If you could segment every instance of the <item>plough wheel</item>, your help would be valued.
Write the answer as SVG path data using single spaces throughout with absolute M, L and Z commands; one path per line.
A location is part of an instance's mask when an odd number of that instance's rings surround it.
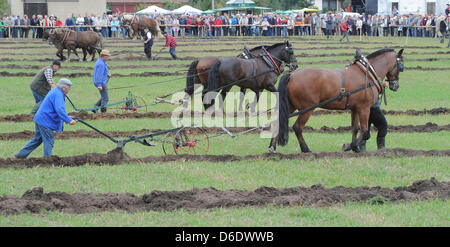
M 127 98 L 124 99 L 125 102 L 117 107 L 113 108 L 117 113 L 122 113 L 137 112 L 141 112 L 146 113 L 147 111 L 147 105 L 145 101 L 142 97 L 137 96 L 133 96 L 133 98 L 131 100 Z
M 166 135 L 163 141 L 163 150 L 166 155 L 182 154 L 186 154 L 203 155 L 208 153 L 210 147 L 208 135 L 204 129 L 196 127 L 197 128 L 183 128 L 176 132 L 171 132 Z

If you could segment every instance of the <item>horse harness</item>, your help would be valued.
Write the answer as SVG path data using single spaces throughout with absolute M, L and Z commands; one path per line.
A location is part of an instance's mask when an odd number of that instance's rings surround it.
M 351 94 L 361 91 L 370 87 L 375 86 L 379 93 L 385 94 L 384 86 L 382 84 L 374 68 L 365 57 L 358 53 L 355 57 L 355 61 L 350 65 L 354 64 L 358 66 L 365 75 L 370 78 L 370 83 L 369 83 L 362 87 L 358 91 L 351 93 L 349 92 L 355 91 L 346 92 L 345 85 L 345 78 L 342 70 L 338 69 L 340 73 L 341 77 L 341 83 L 340 94 L 337 98 L 337 100 L 342 100 L 345 96 L 347 99 L 346 104 L 344 110 L 348 110 L 350 105 L 349 104 L 349 98 Z
M 277 75 L 278 76 L 282 73 L 280 70 L 279 66 L 275 61 L 271 54 L 266 50 L 264 46 L 262 48 L 263 52 L 262 52 L 261 56 L 265 62 Z

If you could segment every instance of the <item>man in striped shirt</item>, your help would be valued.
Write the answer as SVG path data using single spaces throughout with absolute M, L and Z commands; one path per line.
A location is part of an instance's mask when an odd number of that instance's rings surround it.
M 169 53 L 170 53 L 173 58 L 173 59 L 177 59 L 176 53 L 176 48 L 177 44 L 175 38 L 169 34 L 165 32 L 162 33 L 166 39 L 166 42 L 165 47 L 170 47 Z
M 35 76 L 30 84 L 30 88 L 35 99 L 35 105 L 32 110 L 30 114 L 35 114 L 39 108 L 41 103 L 44 99 L 48 92 L 52 89 L 56 87 L 53 78 L 55 74 L 61 67 L 60 61 L 54 61 L 52 65 L 44 68 L 39 72 Z

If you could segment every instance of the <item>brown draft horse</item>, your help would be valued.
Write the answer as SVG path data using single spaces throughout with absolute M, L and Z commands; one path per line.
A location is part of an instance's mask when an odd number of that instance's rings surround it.
M 128 25 L 128 30 L 129 30 L 128 34 L 129 38 L 135 39 L 138 37 L 142 37 L 143 35 L 144 29 L 147 27 L 152 34 L 154 38 L 158 37 L 160 30 L 158 22 L 154 19 L 146 16 L 141 16 L 125 15 L 122 20 L 123 24 Z M 131 34 L 133 35 L 131 38 Z
M 315 106 L 340 94 L 343 80 L 345 83 L 345 92 L 347 92 L 368 86 L 364 90 L 355 93 L 343 98 L 321 106 L 321 108 L 332 110 L 342 110 L 348 107 L 351 111 L 352 134 L 353 133 L 351 146 L 353 151 L 359 152 L 359 145 L 362 140 L 368 140 L 370 136 L 368 129 L 368 122 L 370 111 L 370 107 L 375 104 L 379 96 L 379 92 L 375 86 L 369 86 L 370 80 L 367 79 L 366 74 L 356 64 L 352 64 L 340 69 L 305 68 L 291 74 L 284 75 L 280 81 L 278 89 L 279 93 L 279 106 L 278 133 L 274 132 L 268 150 L 270 152 L 275 152 L 277 140 L 279 145 L 283 146 L 287 144 L 289 135 L 288 126 L 288 121 L 291 114 L 296 110 L 300 110 Z M 391 90 L 395 91 L 399 88 L 398 79 L 399 73 L 403 71 L 403 48 L 397 53 L 392 49 L 382 49 L 371 54 L 366 58 L 373 67 L 381 81 L 386 77 Z M 311 152 L 302 135 L 305 125 L 312 114 L 313 109 L 298 116 L 293 128 L 298 140 L 302 152 Z M 361 133 L 357 140 L 358 124 L 358 120 L 361 128 Z
M 70 60 L 70 50 L 74 51 L 75 55 L 79 58 L 75 48 L 81 48 L 83 52 L 83 61 L 86 61 L 87 52 L 92 56 L 91 62 L 95 60 L 95 53 L 98 51 L 99 55 L 103 48 L 103 40 L 102 36 L 98 33 L 91 31 L 74 31 L 70 29 L 53 29 L 45 32 L 43 37 L 48 39 L 51 43 L 53 43 L 58 50 L 57 55 L 62 60 L 64 60 L 63 49 L 68 49 L 68 60 Z
M 186 98 L 187 99 L 192 96 L 195 90 L 195 84 L 201 84 L 204 88 L 208 88 L 208 77 L 210 68 L 218 61 L 222 58 L 219 57 L 209 56 L 207 57 L 201 58 L 194 61 L 190 64 L 186 79 L 186 87 L 184 91 L 187 93 Z M 236 56 L 239 58 L 246 58 L 244 57 L 250 58 L 254 57 L 260 54 L 263 46 L 259 46 L 249 50 L 248 52 L 250 56 L 244 55 L 245 51 Z M 239 110 L 242 110 L 243 98 L 241 98 L 239 105 Z M 245 94 L 246 90 L 244 87 L 241 91 L 242 94 Z M 255 101 L 258 99 L 255 95 Z M 207 105 L 204 105 L 206 111 Z

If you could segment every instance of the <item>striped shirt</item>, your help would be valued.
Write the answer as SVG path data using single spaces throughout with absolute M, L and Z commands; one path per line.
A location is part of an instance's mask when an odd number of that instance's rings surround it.
M 167 34 L 166 38 L 166 42 L 165 47 L 169 47 L 170 45 L 170 48 L 174 48 L 177 44 L 175 38 L 172 36 L 168 34 Z
M 44 74 L 46 79 L 49 84 L 50 84 L 54 83 L 53 78 L 53 77 L 55 73 L 52 68 L 47 68 L 49 69 L 44 70 Z

